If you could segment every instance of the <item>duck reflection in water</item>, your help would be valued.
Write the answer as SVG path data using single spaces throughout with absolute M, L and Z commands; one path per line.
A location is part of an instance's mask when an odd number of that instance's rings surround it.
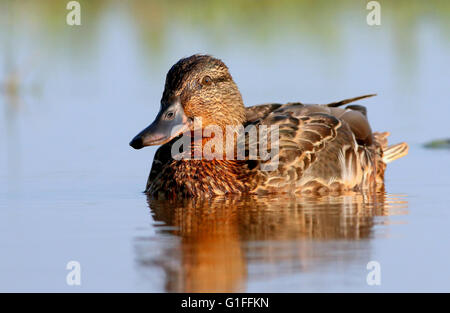
M 162 268 L 166 274 L 165 289 L 169 292 L 242 292 L 247 290 L 248 280 L 261 280 L 297 273 L 321 270 L 326 265 L 346 266 L 360 261 L 362 272 L 370 259 L 371 249 L 369 239 L 373 237 L 373 225 L 389 223 L 388 216 L 394 214 L 403 214 L 407 204 L 403 197 L 388 195 L 384 193 L 369 194 L 350 192 L 336 196 L 293 197 L 283 196 L 258 197 L 254 196 L 238 197 L 215 197 L 208 199 L 196 199 L 160 200 L 148 197 L 148 203 L 155 221 L 162 225 L 158 232 L 160 240 L 165 233 L 169 243 L 159 244 L 160 253 L 155 257 L 155 241 L 136 239 L 136 251 L 140 270 L 157 267 Z

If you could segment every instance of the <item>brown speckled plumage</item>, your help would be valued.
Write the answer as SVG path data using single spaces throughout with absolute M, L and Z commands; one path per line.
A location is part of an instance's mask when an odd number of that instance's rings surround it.
M 345 109 L 340 106 L 369 96 L 360 97 L 324 105 L 308 105 L 300 103 L 276 104 L 267 104 L 245 108 L 241 96 L 237 87 L 223 62 L 210 56 L 195 55 L 180 61 L 171 68 L 167 76 L 162 104 L 178 96 L 187 118 L 202 117 L 204 126 L 215 124 L 225 129 L 226 125 L 253 125 L 257 127 L 275 125 L 279 126 L 279 138 L 278 165 L 274 170 L 264 171 L 260 168 L 270 161 L 256 160 L 174 160 L 171 156 L 171 147 L 175 139 L 161 146 L 156 153 L 146 188 L 147 193 L 154 196 L 177 197 L 190 197 L 232 194 L 305 193 L 315 193 L 324 194 L 338 192 L 345 190 L 375 190 L 383 185 L 384 171 L 387 163 L 407 154 L 408 148 L 406 142 L 388 148 L 386 138 L 389 133 L 373 133 L 367 120 L 365 107 L 357 105 L 348 105 Z M 210 78 L 207 85 L 199 83 L 206 75 Z M 270 138 L 270 127 L 264 135 Z

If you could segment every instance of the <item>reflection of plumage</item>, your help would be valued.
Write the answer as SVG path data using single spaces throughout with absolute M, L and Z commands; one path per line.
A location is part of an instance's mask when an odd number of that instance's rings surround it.
M 157 229 L 165 234 L 164 238 L 169 239 L 156 248 L 154 240 L 139 240 L 136 244 L 140 269 L 153 268 L 163 269 L 165 273 L 166 291 L 177 292 L 232 292 L 245 291 L 246 280 L 265 278 L 282 274 L 294 274 L 321 270 L 328 265 L 362 263 L 357 265 L 364 267 L 371 255 L 369 239 L 373 234 L 373 227 L 377 222 L 374 216 L 386 216 L 378 219 L 378 223 L 387 223 L 390 214 L 402 214 L 407 203 L 404 199 L 379 193 L 369 194 L 358 192 L 344 192 L 338 196 L 311 196 L 298 197 L 287 195 L 253 196 L 226 196 L 201 199 L 156 199 L 149 196 L 148 201 L 154 220 L 160 225 Z M 155 249 L 160 252 L 155 255 Z
M 255 144 L 259 147 L 262 140 L 267 140 L 267 146 L 271 148 L 272 126 L 278 126 L 278 150 L 271 159 L 244 160 L 207 159 L 195 160 L 174 160 L 171 155 L 171 148 L 176 138 L 162 146 L 156 153 L 146 188 L 146 192 L 152 195 L 177 196 L 201 196 L 230 194 L 311 193 L 323 194 L 348 190 L 375 190 L 383 185 L 384 171 L 387 163 L 407 154 L 409 148 L 405 142 L 388 148 L 386 138 L 389 133 L 373 133 L 367 120 L 365 107 L 355 105 L 341 106 L 369 96 L 364 96 L 324 105 L 307 105 L 299 103 L 277 104 L 267 104 L 243 109 L 242 98 L 225 64 L 219 60 L 206 55 L 196 55 L 180 60 L 168 73 L 162 103 L 167 99 L 179 98 L 187 118 L 202 117 L 206 126 L 216 124 L 225 129 L 225 125 L 252 125 L 259 129 L 263 126 L 267 126 L 267 131 L 263 131 Z M 208 77 L 208 85 L 201 85 L 202 77 Z M 277 166 L 269 167 L 275 159 Z M 201 144 L 207 142 L 209 138 L 203 138 Z

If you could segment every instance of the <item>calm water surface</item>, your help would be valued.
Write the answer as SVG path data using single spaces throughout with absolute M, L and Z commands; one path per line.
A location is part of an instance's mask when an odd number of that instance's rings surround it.
M 449 137 L 450 91 L 450 8 L 446 1 L 398 1 L 394 4 L 383 4 L 382 26 L 367 27 L 365 5 L 356 2 L 294 1 L 249 3 L 211 1 L 207 6 L 186 2 L 131 1 L 127 4 L 117 1 L 82 2 L 84 24 L 78 28 L 65 25 L 65 8 L 52 1 L 0 1 L 0 291 L 149 291 L 247 291 L 251 292 L 344 291 L 449 291 L 450 185 L 450 151 L 424 149 L 421 144 L 432 139 Z M 154 118 L 158 109 L 166 72 L 180 58 L 197 52 L 206 52 L 222 58 L 229 67 L 247 105 L 269 102 L 295 101 L 324 103 L 368 93 L 378 93 L 378 97 L 365 101 L 373 129 L 392 132 L 391 142 L 407 141 L 411 148 L 408 156 L 388 166 L 385 192 L 376 195 L 348 194 L 337 197 L 218 198 L 201 201 L 159 201 L 148 199 L 142 193 L 156 147 L 136 151 L 127 146 L 130 139 Z M 66 265 L 71 259 L 81 263 L 81 286 L 68 286 Z M 377 260 L 381 266 L 381 286 L 368 286 L 366 264 Z

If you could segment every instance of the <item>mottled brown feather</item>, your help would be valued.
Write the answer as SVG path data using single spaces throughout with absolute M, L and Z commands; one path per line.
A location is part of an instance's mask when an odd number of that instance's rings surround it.
M 386 163 L 407 154 L 407 145 L 404 143 L 388 147 L 387 142 L 388 133 L 373 133 L 367 118 L 367 111 L 365 107 L 353 104 L 344 108 L 340 106 L 374 95 L 367 95 L 335 102 L 325 105 L 314 105 L 295 102 L 284 104 L 266 104 L 244 108 L 240 94 L 223 62 L 209 56 L 196 55 L 179 61 L 168 73 L 162 103 L 173 96 L 180 96 L 186 115 L 191 118 L 199 116 L 209 123 L 218 123 L 222 128 L 226 125 L 260 126 L 267 126 L 266 131 L 261 133 L 258 142 L 246 143 L 246 160 L 174 160 L 171 155 L 171 147 L 175 139 L 157 149 L 145 191 L 152 196 L 177 197 L 207 197 L 213 195 L 236 194 L 304 193 L 314 193 L 323 194 L 348 190 L 369 190 L 382 188 Z M 251 160 L 248 153 L 254 148 L 259 149 L 261 140 L 266 140 L 271 148 L 271 126 L 277 126 L 279 131 L 278 150 L 268 150 L 275 153 L 275 158 L 270 160 Z M 198 81 L 206 71 L 211 76 L 215 86 L 209 88 L 200 88 Z M 271 170 L 264 170 L 274 159 L 279 161 L 277 166 Z

